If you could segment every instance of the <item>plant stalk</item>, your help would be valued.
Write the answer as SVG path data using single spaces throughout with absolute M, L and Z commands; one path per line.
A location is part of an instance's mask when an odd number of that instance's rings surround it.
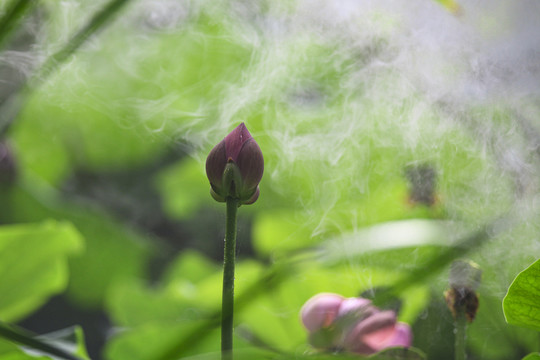
M 226 222 L 224 252 L 223 282 L 222 303 L 221 328 L 221 344 L 222 360 L 233 360 L 233 324 L 234 292 L 235 262 L 237 225 L 237 211 L 240 200 L 229 197 L 226 200 Z
M 467 320 L 464 307 L 458 307 L 455 322 L 455 360 L 466 360 L 466 336 Z
M 37 338 L 32 334 L 27 331 L 9 325 L 2 322 L 0 322 L 0 337 L 8 340 L 14 343 L 20 344 L 29 348 L 41 351 L 53 355 L 58 359 L 75 360 L 82 360 L 80 357 L 76 356 L 53 344 L 51 344 Z

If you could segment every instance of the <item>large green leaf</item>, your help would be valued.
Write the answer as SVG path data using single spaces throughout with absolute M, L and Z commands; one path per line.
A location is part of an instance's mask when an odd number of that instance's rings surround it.
M 58 194 L 51 188 L 38 181 L 28 181 L 27 184 L 14 187 L 8 192 L 0 194 L 4 207 L 10 211 L 0 214 L 0 221 L 11 223 L 18 223 L 32 221 L 40 221 L 47 218 L 70 221 L 85 238 L 85 252 L 80 256 L 70 259 L 70 276 L 68 290 L 69 295 L 81 304 L 88 306 L 94 306 L 101 303 L 108 289 L 116 283 L 132 277 L 141 275 L 146 261 L 152 252 L 149 242 L 145 237 L 126 227 L 103 212 L 96 208 L 83 207 L 71 202 L 63 201 Z
M 210 203 L 209 182 L 205 175 L 204 164 L 192 158 L 186 158 L 179 163 L 163 171 L 158 177 L 156 182 L 159 190 L 163 195 L 163 199 L 165 211 L 171 216 L 177 218 L 187 218 L 203 205 Z
M 445 247 L 452 246 L 453 240 L 449 233 L 449 224 L 442 221 L 421 219 L 406 220 L 382 223 L 350 233 L 345 233 L 324 242 L 321 251 L 322 261 L 334 262 L 345 261 L 355 257 L 362 257 L 369 254 L 408 249 L 415 252 L 414 263 L 419 262 L 418 250 L 424 247 Z M 404 266 L 411 258 L 409 252 L 403 257 L 399 257 L 392 263 L 384 262 L 390 267 L 395 266 L 397 262 Z
M 503 301 L 504 314 L 508 323 L 529 328 L 540 331 L 540 259 L 534 263 L 520 273 L 519 273 L 510 286 L 506 295 Z
M 81 235 L 72 225 L 66 222 L 47 221 L 39 224 L 10 225 L 0 227 L 0 294 L 0 318 L 4 321 L 12 321 L 20 319 L 41 305 L 49 296 L 62 291 L 66 287 L 68 279 L 67 256 L 82 250 L 83 242 Z
M 177 319 L 196 319 L 205 314 L 200 307 L 201 302 L 206 302 L 201 298 L 208 297 L 203 294 L 205 286 L 199 285 L 209 276 L 219 275 L 220 268 L 199 254 L 191 251 L 186 251 L 180 255 L 176 261 L 170 266 L 160 286 L 150 288 L 141 281 L 133 280 L 120 283 L 111 289 L 108 297 L 107 306 L 112 317 L 118 325 L 134 327 L 157 322 L 168 323 Z M 213 305 L 219 301 L 220 282 L 219 278 L 211 281 L 210 286 L 218 291 L 217 297 L 211 297 L 214 301 Z
M 540 360 L 540 353 L 532 353 L 528 355 L 521 360 Z

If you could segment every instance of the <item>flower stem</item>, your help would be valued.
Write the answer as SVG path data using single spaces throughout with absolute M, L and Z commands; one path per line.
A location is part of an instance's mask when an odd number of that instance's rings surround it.
M 467 321 L 464 309 L 463 307 L 459 307 L 456 315 L 455 324 L 455 360 L 466 360 L 466 333 Z
M 233 319 L 234 297 L 234 281 L 236 244 L 237 222 L 237 212 L 239 200 L 229 197 L 226 200 L 226 226 L 224 250 L 223 284 L 222 301 L 221 334 L 221 348 L 223 360 L 232 360 L 233 356 L 232 350 L 233 348 Z

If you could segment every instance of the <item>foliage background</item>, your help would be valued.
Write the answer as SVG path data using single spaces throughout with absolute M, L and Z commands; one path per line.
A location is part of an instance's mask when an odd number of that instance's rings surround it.
M 3 31 L 0 64 L 2 105 L 0 123 L 3 130 L 0 175 L 0 318 L 43 334 L 77 324 L 83 327 L 92 359 L 157 359 L 217 352 L 220 335 L 214 320 L 220 301 L 224 207 L 210 199 L 203 161 L 211 148 L 243 120 L 265 153 L 265 171 L 258 203 L 240 208 L 236 347 L 268 351 L 256 356 L 301 356 L 310 352 L 297 313 L 304 302 L 319 291 L 368 296 L 381 287 L 399 288 L 400 319 L 414 326 L 414 345 L 433 359 L 453 359 L 453 324 L 443 298 L 449 261 L 458 254 L 475 260 L 484 270 L 480 312 L 468 335 L 470 359 L 519 359 L 537 347 L 537 333 L 505 323 L 501 302 L 514 276 L 538 258 L 539 115 L 540 41 L 533 36 L 538 29 L 538 3 L 522 2 L 337 1 L 61 1 L 34 1 L 16 16 L 8 12 L 17 1 L 1 2 Z M 481 235 L 461 252 L 460 242 L 478 231 Z M 26 356 L 6 344 L 5 356 Z

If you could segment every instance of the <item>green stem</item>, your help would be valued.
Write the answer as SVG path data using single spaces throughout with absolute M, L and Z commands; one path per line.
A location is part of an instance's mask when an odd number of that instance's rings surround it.
M 465 308 L 461 307 L 457 309 L 457 315 L 455 321 L 455 360 L 466 360 L 466 333 L 467 321 L 464 309 Z
M 221 348 L 223 360 L 232 360 L 233 356 L 233 320 L 234 298 L 234 281 L 236 244 L 237 222 L 237 211 L 239 203 L 238 199 L 229 198 L 226 199 L 227 212 L 226 210 L 226 226 L 224 250 L 223 284 L 222 303 L 221 332 Z
M 5 9 L 4 13 L 0 19 L 0 48 L 2 48 L 9 39 L 9 38 L 18 28 L 18 24 L 21 19 L 36 5 L 37 1 L 19 0 L 12 0 Z
M 55 356 L 58 358 L 69 360 L 82 360 L 78 356 L 72 355 L 61 348 L 38 339 L 28 332 L 6 324 L 1 322 L 0 323 L 0 337 L 15 343 L 23 345 Z

